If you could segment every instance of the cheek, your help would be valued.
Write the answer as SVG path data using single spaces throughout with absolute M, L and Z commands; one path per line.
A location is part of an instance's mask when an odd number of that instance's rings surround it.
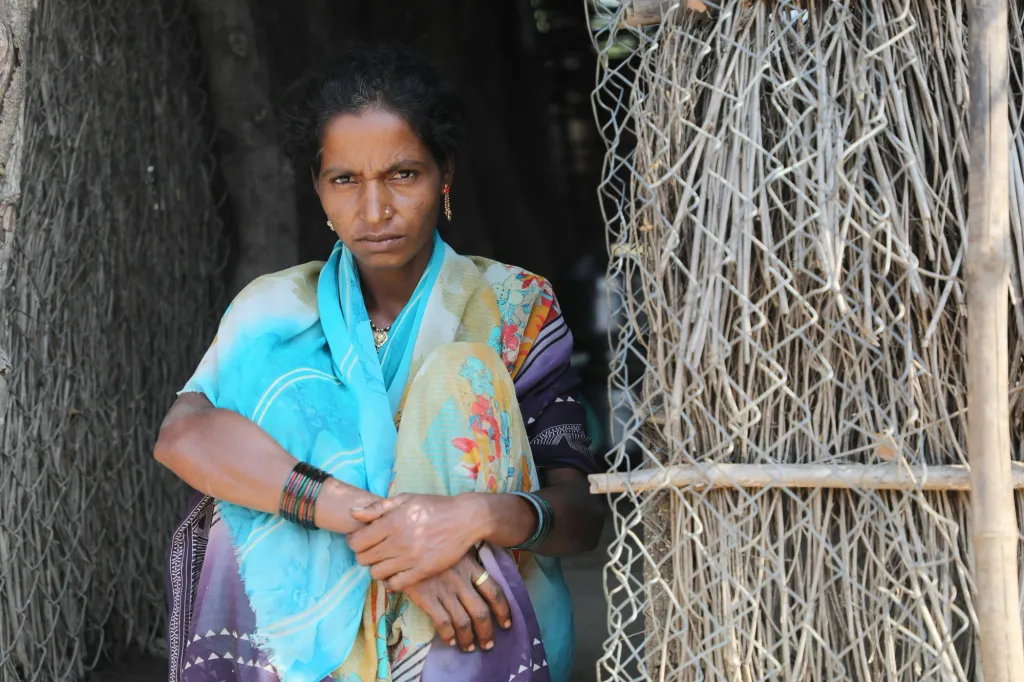
M 340 220 L 344 218 L 349 217 L 354 209 L 355 203 L 350 198 L 341 192 L 329 190 L 325 192 L 321 192 L 320 197 L 321 204 L 326 214 Z
M 433 200 L 432 196 L 426 192 L 416 192 L 405 196 L 403 200 L 403 207 L 409 217 L 416 217 L 428 220 L 437 207 L 437 202 Z

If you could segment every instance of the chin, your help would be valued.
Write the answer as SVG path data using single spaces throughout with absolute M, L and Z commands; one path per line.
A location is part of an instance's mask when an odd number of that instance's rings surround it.
M 364 267 L 376 270 L 395 269 L 399 269 L 405 266 L 412 260 L 412 256 L 404 253 L 384 253 L 374 252 L 361 254 L 357 252 L 354 253 L 357 263 Z
M 413 260 L 418 252 L 402 248 L 383 252 L 364 249 L 357 250 L 353 249 L 353 253 L 358 263 L 364 267 L 378 270 L 403 268 Z

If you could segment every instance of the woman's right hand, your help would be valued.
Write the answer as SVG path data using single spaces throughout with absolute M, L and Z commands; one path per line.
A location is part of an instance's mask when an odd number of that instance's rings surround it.
M 404 594 L 432 620 L 439 635 L 452 646 L 458 645 L 465 652 L 474 652 L 477 642 L 484 651 L 493 648 L 494 620 L 505 629 L 511 628 L 511 612 L 503 591 L 497 580 L 491 577 L 478 586 L 473 583 L 484 573 L 484 569 L 471 554 L 467 554 L 453 567 L 437 575 L 405 589 Z

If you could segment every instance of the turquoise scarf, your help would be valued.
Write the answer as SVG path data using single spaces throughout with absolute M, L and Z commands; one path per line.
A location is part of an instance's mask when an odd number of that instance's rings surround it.
M 282 446 L 293 453 L 310 453 L 308 461 L 347 483 L 386 497 L 392 479 L 397 431 L 393 421 L 408 381 L 413 352 L 425 309 L 449 249 L 435 233 L 432 257 L 413 295 L 392 326 L 386 343 L 376 351 L 353 255 L 339 242 L 319 273 L 315 302 L 304 294 L 314 273 L 306 265 L 260 280 L 237 298 L 221 325 L 215 352 L 199 369 L 192 388 L 215 397 L 214 404 L 241 413 L 275 434 Z M 324 531 L 307 531 L 280 518 L 220 501 L 217 507 L 236 548 L 242 579 L 257 619 L 257 643 L 288 682 L 319 682 L 347 658 L 357 634 L 370 580 L 369 570 L 357 564 L 343 537 Z M 273 345 L 259 366 L 247 365 L 243 354 L 254 342 Z M 284 389 L 300 383 L 306 397 L 300 402 L 288 403 Z

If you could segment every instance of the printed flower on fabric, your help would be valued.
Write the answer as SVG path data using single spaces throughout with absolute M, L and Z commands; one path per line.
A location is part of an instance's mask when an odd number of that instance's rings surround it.
M 544 282 L 543 278 L 531 273 L 525 271 L 521 271 L 515 276 L 520 280 L 522 288 L 527 290 L 536 288 L 541 286 Z
M 520 347 L 522 334 L 520 324 L 503 322 L 501 327 L 495 327 L 491 333 L 489 344 L 499 356 L 510 373 L 513 371 Z
M 497 419 L 495 418 L 491 400 L 481 394 L 471 406 L 470 427 L 474 434 L 485 437 L 491 444 L 491 452 L 487 461 L 493 461 L 497 455 L 500 447 L 499 441 L 501 433 L 501 429 Z
M 459 375 L 468 380 L 472 387 L 473 392 L 479 396 L 493 396 L 493 377 L 490 370 L 482 360 L 476 357 L 470 357 L 464 362 Z
M 521 281 L 518 281 L 518 277 L 513 277 L 506 280 L 501 284 L 494 288 L 499 307 L 503 309 L 508 307 L 521 306 L 525 305 L 527 298 L 526 292 L 523 287 Z
M 488 340 L 488 344 L 502 360 L 509 372 L 511 373 L 515 364 L 510 364 L 502 342 L 502 326 L 495 326 L 492 330 Z
M 480 454 L 481 444 L 486 448 L 489 442 L 486 436 L 478 434 L 476 438 L 461 437 L 453 440 L 453 445 L 464 453 L 456 467 L 458 471 L 474 482 L 478 481 L 482 465 L 482 459 Z M 487 492 L 497 492 L 497 478 L 492 471 L 485 482 Z M 493 461 L 494 457 L 490 455 L 489 460 Z
M 519 324 L 509 323 L 503 325 L 501 332 L 501 339 L 503 347 L 507 353 L 517 353 L 520 345 L 521 335 Z
M 501 313 L 501 317 L 504 323 L 517 323 L 522 327 L 527 322 L 534 293 L 531 286 L 524 285 L 524 281 L 520 275 L 513 275 L 494 288 L 497 302 Z
M 481 466 L 481 461 L 478 444 L 475 439 L 466 437 L 454 438 L 452 442 L 455 447 L 464 453 L 457 467 L 464 475 L 474 481 L 478 478 Z

